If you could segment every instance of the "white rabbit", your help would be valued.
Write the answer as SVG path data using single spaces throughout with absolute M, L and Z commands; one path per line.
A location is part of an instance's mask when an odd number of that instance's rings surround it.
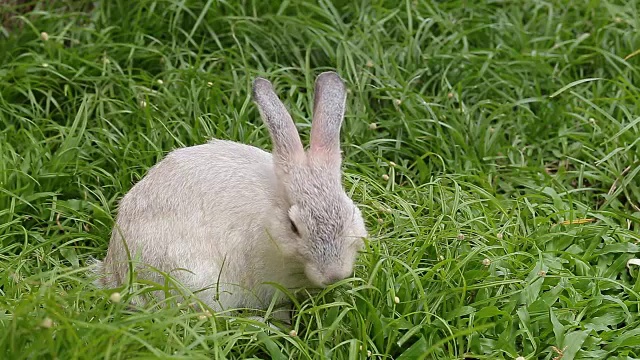
M 271 301 L 277 288 L 264 283 L 273 282 L 290 289 L 324 287 L 351 275 L 356 257 L 367 234 L 361 213 L 344 191 L 341 182 L 341 157 L 339 137 L 345 109 L 346 91 L 344 83 L 335 72 L 324 72 L 316 78 L 314 107 L 309 149 L 305 152 L 293 120 L 267 80 L 258 77 L 253 84 L 253 98 L 273 140 L 273 155 L 252 146 L 229 141 L 213 140 L 207 144 L 173 150 L 122 198 L 106 258 L 96 264 L 102 276 L 97 283 L 103 287 L 116 287 L 125 284 L 129 270 L 127 248 L 133 258 L 156 269 L 168 272 L 197 295 L 199 299 L 216 311 L 241 308 L 264 309 Z M 140 277 L 162 283 L 164 278 L 153 272 L 143 272 L 137 267 Z

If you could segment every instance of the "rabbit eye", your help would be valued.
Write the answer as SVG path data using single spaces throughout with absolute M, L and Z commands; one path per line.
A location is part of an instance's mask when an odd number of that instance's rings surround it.
M 292 232 L 294 232 L 297 236 L 301 235 L 299 233 L 299 231 L 297 227 L 293 221 L 293 220 L 290 219 L 290 223 Z

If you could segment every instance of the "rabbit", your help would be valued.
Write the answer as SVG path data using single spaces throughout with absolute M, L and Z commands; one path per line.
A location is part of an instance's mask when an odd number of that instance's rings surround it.
M 253 81 L 252 96 L 273 142 L 272 154 L 256 147 L 225 140 L 214 139 L 205 144 L 174 150 L 152 168 L 121 200 L 106 257 L 96 264 L 102 277 L 96 281 L 104 288 L 121 286 L 126 283 L 129 270 L 128 253 L 142 263 L 171 274 L 214 311 L 245 308 L 266 309 L 276 293 L 276 288 L 267 283 L 276 283 L 288 289 L 320 289 L 352 275 L 357 255 L 363 248 L 367 232 L 362 213 L 345 192 L 342 185 L 340 135 L 346 105 L 346 86 L 336 72 L 323 72 L 316 79 L 312 122 L 309 149 L 305 151 L 293 120 L 268 80 L 258 77 Z M 164 280 L 156 271 L 137 275 L 160 283 Z M 289 303 L 283 294 L 279 296 L 278 304 Z

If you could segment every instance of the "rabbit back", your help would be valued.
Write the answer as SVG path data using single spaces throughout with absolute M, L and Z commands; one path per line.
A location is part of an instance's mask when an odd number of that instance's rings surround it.
M 200 298 L 210 305 L 219 308 L 211 298 L 224 302 L 222 307 L 258 305 L 240 288 L 249 288 L 256 292 L 266 292 L 270 294 L 255 294 L 258 299 L 271 294 L 258 286 L 262 279 L 251 278 L 251 274 L 265 274 L 268 261 L 258 257 L 260 252 L 270 253 L 272 261 L 278 261 L 264 232 L 278 210 L 276 179 L 271 154 L 252 146 L 221 140 L 215 140 L 206 144 L 174 150 L 148 172 L 122 199 L 106 258 L 100 265 L 104 274 L 102 285 L 112 287 L 124 284 L 129 268 L 124 240 L 132 256 L 142 263 L 171 274 L 193 291 L 212 286 Z M 156 272 L 140 272 L 145 277 L 157 282 L 164 281 Z M 270 268 L 271 280 L 279 280 Z M 273 263 L 275 269 L 282 267 Z M 283 275 L 281 281 L 288 277 Z

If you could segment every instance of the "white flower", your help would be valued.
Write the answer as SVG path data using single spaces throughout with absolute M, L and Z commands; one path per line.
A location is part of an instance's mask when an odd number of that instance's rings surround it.
M 211 312 L 207 310 L 208 311 L 206 311 L 202 314 L 198 316 L 199 321 L 200 320 L 204 320 L 212 316 Z
M 53 320 L 51 318 L 47 317 L 41 322 L 40 326 L 44 328 L 50 328 L 54 326 Z
M 640 259 L 629 259 L 627 263 L 627 266 L 630 270 L 632 264 L 633 265 L 640 266 Z

